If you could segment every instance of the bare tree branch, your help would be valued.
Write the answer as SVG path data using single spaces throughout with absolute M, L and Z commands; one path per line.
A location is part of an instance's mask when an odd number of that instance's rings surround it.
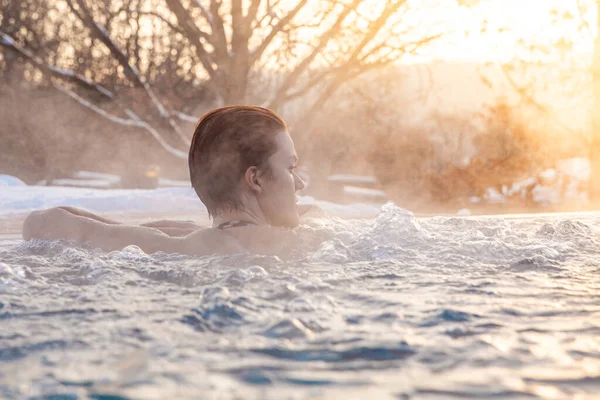
M 195 123 L 194 124 L 198 122 L 199 117 L 192 116 L 184 113 L 182 112 L 176 112 L 175 115 L 181 120 L 185 122 L 191 123 Z
M 178 20 L 179 25 L 185 33 L 186 38 L 193 44 L 197 55 L 204 68 L 211 78 L 215 78 L 216 74 L 215 70 L 213 66 L 213 61 L 212 57 L 205 48 L 201 40 L 203 38 L 210 42 L 212 36 L 208 35 L 200 29 L 198 27 L 192 19 L 188 10 L 181 4 L 180 0 L 166 0 L 168 7 Z
M 339 88 L 342 84 L 348 80 L 356 77 L 371 70 L 381 68 L 392 63 L 395 59 L 386 60 L 360 65 L 356 70 L 352 72 L 348 69 L 343 73 L 336 76 L 322 92 L 318 98 L 312 103 L 312 105 L 307 112 L 303 114 L 302 119 L 305 121 L 311 121 L 318 110 L 322 109 L 327 101 Z
M 0 44 L 15 51 L 32 63 L 41 70 L 51 74 L 53 76 L 76 84 L 95 91 L 112 100 L 114 97 L 113 93 L 109 91 L 102 86 L 94 83 L 86 78 L 77 75 L 74 71 L 62 69 L 46 64 L 26 49 L 17 44 L 13 38 L 0 31 Z M 150 133 L 161 145 L 164 148 L 172 154 L 180 158 L 187 158 L 185 153 L 170 146 L 153 127 L 138 118 L 136 121 L 124 119 L 109 113 L 85 99 L 63 85 L 56 82 L 52 82 L 53 86 L 77 101 L 82 105 L 113 122 L 128 126 L 133 126 L 144 129 Z M 185 144 L 190 143 L 187 137 Z M 132 113 L 129 109 L 124 111 Z
M 212 26 L 213 22 L 213 19 L 211 13 L 202 5 L 201 0 L 194 0 L 192 4 L 193 4 L 200 9 L 202 14 L 205 18 L 208 23 Z
M 210 10 L 212 18 L 212 26 L 211 24 L 213 42 L 212 43 L 215 50 L 215 54 L 217 58 L 217 65 L 226 65 L 229 59 L 229 48 L 225 31 L 225 24 L 220 14 L 221 0 L 211 0 L 210 6 Z
M 231 36 L 231 48 L 234 57 L 241 59 L 236 61 L 236 64 L 244 63 L 244 58 L 246 58 L 248 53 L 248 43 L 250 35 L 249 28 L 246 23 L 243 13 L 242 4 L 242 0 L 231 0 L 231 15 L 232 19 L 231 28 L 232 31 Z
M 90 0 L 65 0 L 71 13 L 78 18 L 76 31 L 81 21 L 92 40 L 92 48 L 99 42 L 108 48 L 111 58 L 107 60 L 89 56 L 79 42 L 72 44 L 76 52 L 72 69 L 88 76 L 98 76 L 119 86 L 120 80 L 117 75 L 107 76 L 105 70 L 111 70 L 113 62 L 123 68 L 127 81 L 144 90 L 144 102 L 152 104 L 152 112 L 162 117 L 160 130 L 176 132 L 185 144 L 190 138 L 182 133 L 178 125 L 182 121 L 192 122 L 196 117 L 182 115 L 169 107 L 181 107 L 184 101 L 187 110 L 193 109 L 190 98 L 198 102 L 207 91 L 192 89 L 190 85 L 200 83 L 215 95 L 219 104 L 240 104 L 252 99 L 250 89 L 262 91 L 257 97 L 272 96 L 264 104 L 276 109 L 289 101 L 314 92 L 325 100 L 341 85 L 364 70 L 389 63 L 423 43 L 406 43 L 403 35 L 395 32 L 390 21 L 408 2 L 404 0 L 389 0 L 372 7 L 371 0 L 325 0 L 315 3 L 311 0 L 163 0 L 170 13 L 155 9 L 142 9 L 143 0 L 109 0 L 97 4 Z M 62 70 L 40 63 L 39 67 L 47 74 L 81 86 L 90 85 L 99 92 L 102 88 L 68 70 Z M 160 35 L 152 32 L 147 39 L 139 25 L 145 20 L 168 28 L 166 32 L 179 33 L 165 44 Z M 281 67 L 287 74 L 274 76 L 260 70 L 267 64 Z M 158 93 L 174 97 L 172 103 L 167 103 Z M 54 47 L 49 57 L 63 58 Z M 255 85 L 252 79 L 262 79 L 261 85 Z M 0 39 L 3 47 L 7 47 L 8 40 Z M 143 40 L 150 40 L 151 46 L 145 46 Z M 53 37 L 65 37 L 56 31 Z M 151 87 L 149 82 L 156 82 L 156 87 Z M 100 22 L 104 16 L 109 23 Z M 387 38 L 383 31 L 389 28 Z M 187 50 L 188 43 L 194 47 Z
M 177 26 L 164 16 L 156 12 L 150 11 L 142 11 L 138 9 L 132 9 L 134 10 L 129 10 L 130 12 L 134 12 L 138 14 L 139 15 L 151 16 L 159 19 L 169 26 L 173 31 L 183 34 L 185 34 L 185 32 L 181 27 Z M 209 36 L 205 34 L 207 38 Z
M 303 95 L 322 82 L 325 77 L 334 74 L 341 72 L 340 78 L 343 82 L 346 79 L 344 75 L 354 67 L 361 61 L 366 60 L 367 56 L 358 59 L 364 48 L 370 43 L 385 25 L 387 21 L 399 8 L 405 4 L 406 0 L 402 0 L 397 2 L 389 4 L 379 16 L 375 20 L 371 22 L 368 30 L 358 45 L 353 50 L 349 57 L 342 65 L 334 66 L 315 75 L 303 88 L 298 90 L 291 94 L 285 96 L 282 101 L 288 101 L 292 99 Z M 333 92 L 340 85 L 334 85 L 325 90 Z M 374 47 L 377 49 L 381 48 L 384 44 Z M 433 38 L 428 39 L 433 41 Z
M 356 55 L 345 64 L 334 69 L 329 70 L 322 74 L 323 76 L 331 74 L 338 73 L 322 92 L 320 96 L 313 102 L 311 108 L 301 117 L 305 121 L 310 121 L 318 110 L 322 109 L 327 101 L 343 83 L 369 71 L 385 67 L 398 59 L 398 56 L 392 56 L 382 57 L 376 61 L 368 63 L 364 61 L 369 57 L 367 55 L 358 59 Z M 437 34 L 414 42 L 407 43 L 391 50 L 397 52 L 407 52 L 409 48 L 421 46 L 438 38 L 441 35 Z M 302 89 L 300 94 L 304 94 L 310 90 L 309 85 L 313 87 L 323 80 L 315 80 L 311 81 Z
M 274 99 L 270 103 L 269 108 L 277 108 L 280 106 L 288 91 L 298 78 L 311 63 L 314 59 L 326 46 L 331 39 L 340 31 L 342 24 L 348 15 L 360 4 L 362 0 L 353 0 L 352 4 L 345 7 L 329 30 L 322 35 L 317 46 L 315 48 L 308 56 L 304 58 L 288 76 L 278 91 Z
M 291 10 L 285 17 L 281 18 L 275 26 L 273 26 L 270 32 L 257 48 L 251 51 L 250 66 L 254 65 L 257 60 L 261 58 L 264 52 L 272 42 L 273 40 L 282 30 L 297 14 L 303 7 L 307 4 L 308 0 L 300 0 L 294 9 Z
M 69 7 L 73 12 L 90 31 L 93 37 L 102 42 L 110 51 L 124 69 L 124 72 L 130 81 L 138 85 L 142 86 L 137 69 L 129 64 L 128 58 L 116 45 L 110 38 L 108 32 L 104 28 L 99 26 L 94 20 L 89 9 L 83 0 L 66 0 Z M 76 1 L 77 6 L 72 2 Z
M 54 76 L 76 84 L 83 87 L 94 91 L 109 99 L 114 99 L 114 94 L 113 93 L 99 84 L 93 82 L 85 77 L 79 75 L 71 70 L 59 68 L 45 63 L 38 57 L 37 57 L 28 50 L 21 46 L 9 35 L 0 31 L 0 44 L 16 52 L 20 55 L 28 60 L 41 70 Z
M 580 16 L 581 22 L 586 29 L 587 32 L 590 38 L 594 38 L 591 28 L 586 20 L 585 21 L 584 15 L 584 11 L 583 6 L 581 2 L 581 0 L 576 0 L 579 14 Z
M 95 22 L 89 9 L 83 0 L 76 0 L 78 8 L 73 4 L 72 0 L 66 0 L 69 6 L 81 19 L 81 20 L 91 32 L 93 36 L 100 40 L 111 52 L 123 68 L 128 78 L 137 85 L 142 86 L 145 92 L 159 113 L 161 117 L 167 119 L 169 124 L 177 134 L 183 143 L 189 143 L 189 138 L 185 136 L 175 121 L 155 94 L 148 82 L 140 73 L 136 67 L 130 64 L 128 56 L 123 52 L 119 48 L 112 40 L 106 30 Z
M 156 130 L 147 123 L 141 120 L 130 110 L 125 110 L 126 113 L 132 116 L 135 116 L 135 119 L 127 119 L 112 115 L 99 107 L 77 95 L 66 87 L 57 83 L 53 83 L 54 87 L 63 93 L 67 95 L 76 101 L 81 105 L 109 120 L 120 125 L 140 128 L 146 131 L 167 151 L 171 154 L 181 159 L 187 159 L 187 153 L 183 151 L 174 148 L 168 144 Z
M 251 31 L 252 22 L 254 21 L 258 12 L 259 8 L 261 4 L 261 0 L 252 0 L 250 5 L 248 8 L 248 12 L 245 18 L 244 24 L 245 24 L 247 31 Z
M 256 15 L 254 22 L 251 26 L 251 30 L 253 31 L 258 28 L 262 26 L 263 23 L 268 17 L 270 21 L 269 26 L 276 17 L 276 13 L 274 10 L 279 4 L 281 0 L 277 0 L 273 3 L 269 0 L 267 0 L 266 9 L 264 14 L 259 18 Z
M 351 63 L 355 61 L 363 50 L 375 37 L 379 32 L 385 25 L 387 21 L 398 9 L 406 3 L 406 0 L 402 0 L 394 3 L 389 4 L 386 8 L 375 21 L 370 24 L 369 30 L 363 38 L 358 46 L 354 50 L 349 58 L 348 63 Z

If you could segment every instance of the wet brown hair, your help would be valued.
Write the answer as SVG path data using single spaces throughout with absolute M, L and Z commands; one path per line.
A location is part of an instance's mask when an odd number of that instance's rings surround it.
M 197 194 L 207 208 L 209 214 L 212 218 L 226 207 L 238 209 L 242 206 L 237 189 L 241 177 L 249 167 L 256 166 L 262 168 L 268 167 L 267 160 L 276 150 L 274 138 L 278 133 L 287 131 L 287 127 L 282 118 L 269 109 L 251 106 L 229 106 L 212 110 L 202 117 L 195 128 L 188 159 L 191 183 Z

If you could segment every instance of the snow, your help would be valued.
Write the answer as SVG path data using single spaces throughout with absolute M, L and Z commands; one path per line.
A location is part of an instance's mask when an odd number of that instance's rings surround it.
M 73 174 L 73 178 L 82 179 L 100 179 L 108 181 L 112 183 L 116 183 L 120 182 L 120 176 L 112 174 L 94 172 L 90 171 L 78 171 Z
M 8 175 L 0 175 L 0 188 L 10 187 L 25 186 L 26 186 L 26 184 L 18 178 Z
M 533 199 L 536 203 L 545 204 L 557 204 L 560 200 L 560 193 L 554 187 L 542 185 L 536 185 L 532 191 Z
M 13 46 L 14 44 L 14 40 L 10 37 L 9 36 L 2 33 L 0 33 L 0 39 L 2 40 L 2 44 L 9 46 Z
M 520 193 L 522 200 L 526 198 L 527 192 L 531 192 L 533 201 L 541 205 L 558 204 L 564 201 L 574 201 L 583 204 L 587 204 L 589 200 L 587 194 L 584 189 L 586 182 L 591 178 L 591 162 L 586 158 L 577 157 L 558 161 L 554 168 L 548 168 L 533 176 L 513 183 L 509 190 L 508 185 L 503 185 L 500 189 L 496 188 L 488 188 L 484 196 L 484 200 L 490 203 L 506 203 L 508 198 Z
M 54 72 L 67 77 L 72 77 L 76 76 L 76 73 L 74 71 L 67 69 L 65 69 L 51 65 L 48 65 L 48 69 L 49 69 Z
M 562 160 L 557 163 L 557 169 L 560 174 L 564 175 L 576 180 L 585 181 L 590 179 L 591 175 L 591 165 L 590 161 L 586 158 L 571 158 L 569 159 Z
M 97 189 L 70 187 L 28 186 L 17 178 L 6 175 L 0 175 L 0 215 L 26 212 L 37 209 L 59 206 L 71 206 L 83 208 L 92 212 L 173 213 L 206 213 L 206 209 L 187 181 L 173 181 L 161 179 L 159 183 L 165 187 L 153 190 L 129 189 Z M 534 176 L 500 188 L 489 188 L 482 199 L 475 197 L 468 198 L 471 203 L 477 203 L 483 201 L 491 203 L 507 203 L 509 196 L 530 191 L 534 201 L 540 204 L 555 204 L 567 200 L 588 203 L 587 194 L 582 187 L 590 175 L 590 162 L 586 159 L 575 158 L 560 161 L 553 170 L 556 174 L 550 183 L 539 176 L 542 185 Z M 309 196 L 300 196 L 299 204 L 316 204 L 331 215 L 346 218 L 369 218 L 379 214 L 380 205 L 369 203 L 338 204 L 326 201 L 317 200 Z M 76 177 L 94 182 L 106 182 L 115 183 L 118 176 L 81 171 Z M 347 175 L 333 175 L 329 179 L 334 182 L 345 182 L 352 180 L 362 183 L 370 183 L 374 181 L 374 177 Z M 363 195 L 370 194 L 379 196 L 379 191 L 362 188 L 350 189 L 355 194 Z M 468 208 L 459 212 L 467 216 Z M 549 172 L 544 178 L 551 178 Z
M 67 178 L 63 179 L 56 179 L 52 180 L 52 186 L 79 187 L 84 188 L 113 189 L 119 187 L 121 178 L 116 175 L 116 179 L 112 178 L 85 178 L 83 175 L 75 174 L 75 179 L 71 179 Z M 159 177 L 157 186 L 160 188 L 171 187 L 182 187 L 189 188 L 191 185 L 189 181 L 167 179 Z M 45 186 L 47 183 L 46 179 L 36 182 L 36 185 Z
M 545 181 L 550 182 L 554 181 L 557 177 L 557 172 L 555 169 L 551 168 L 545 170 L 539 174 L 540 178 Z
M 122 178 L 118 175 L 88 171 L 83 170 L 73 173 L 72 178 L 56 179 L 52 180 L 52 186 L 57 186 L 78 187 L 87 188 L 114 189 L 119 187 Z M 163 178 L 158 178 L 158 188 L 173 187 L 183 187 L 188 188 L 191 186 L 189 180 L 175 180 Z M 43 186 L 47 184 L 46 180 L 41 180 L 35 184 Z
M 372 176 L 360 176 L 354 175 L 339 174 L 335 175 L 328 176 L 328 181 L 333 182 L 339 182 L 357 184 L 376 184 L 376 178 Z
M 7 36 L 3 35 L 1 37 L 0 35 L 0 39 L 2 39 L 2 44 L 6 45 L 7 46 L 12 46 L 14 42 L 13 41 L 12 39 Z
M 159 178 L 158 181 L 158 186 L 161 187 L 184 187 L 188 188 L 192 185 L 191 184 L 189 180 L 175 180 L 163 178 Z
M 527 189 L 534 186 L 537 182 L 537 179 L 534 177 L 530 177 L 513 183 L 512 188 L 508 191 L 507 195 L 512 196 Z
M 367 197 L 371 198 L 375 200 L 386 200 L 386 195 L 384 191 L 379 190 L 346 185 L 343 190 L 345 195 L 351 195 L 358 196 Z
M 99 92 L 110 99 L 114 98 L 114 94 L 110 91 L 101 85 L 95 83 L 86 77 L 77 75 L 75 71 L 58 67 L 51 65 L 47 65 L 47 68 L 53 72 L 53 73 L 58 74 L 66 78 L 75 78 L 77 81 L 82 82 L 87 85 L 93 87 Z
M 52 185 L 59 186 L 77 187 L 88 188 L 107 188 L 111 187 L 111 183 L 109 181 L 101 179 L 56 179 L 52 180 Z M 38 185 L 46 185 L 46 180 L 38 181 Z
M 183 121 L 191 123 L 197 123 L 199 119 L 199 117 L 188 115 L 182 112 L 177 112 L 175 115 L 180 119 Z
M 497 189 L 493 188 L 488 188 L 484 196 L 484 199 L 490 203 L 502 203 L 506 202 L 506 199 Z
M 137 189 L 95 189 L 72 187 L 38 186 L 27 186 L 16 178 L 0 174 L 0 185 L 2 195 L 0 197 L 0 215 L 20 214 L 34 210 L 60 206 L 69 206 L 81 208 L 96 213 L 150 213 L 173 214 L 187 213 L 192 214 L 199 213 L 206 214 L 206 207 L 201 203 L 192 187 L 172 187 L 149 190 Z M 299 196 L 299 204 L 315 204 L 322 208 L 330 215 L 345 218 L 370 218 L 376 216 L 379 212 L 381 206 L 361 203 L 341 205 L 325 201 L 320 201 L 308 196 Z M 182 182 L 173 180 L 173 184 Z
M 207 212 L 192 188 L 168 188 L 151 190 L 127 189 L 112 189 L 106 190 L 69 187 L 23 186 L 16 186 L 3 189 L 0 198 L 0 215 L 26 212 L 34 210 L 59 206 L 70 206 L 82 208 L 92 212 L 163 212 L 167 213 L 172 212 Z

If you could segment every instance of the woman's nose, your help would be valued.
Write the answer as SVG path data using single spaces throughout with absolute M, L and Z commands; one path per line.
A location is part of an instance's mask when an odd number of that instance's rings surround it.
M 306 187 L 306 185 L 305 183 L 299 175 L 295 174 L 294 173 L 295 181 L 295 189 L 296 191 L 300 191 Z

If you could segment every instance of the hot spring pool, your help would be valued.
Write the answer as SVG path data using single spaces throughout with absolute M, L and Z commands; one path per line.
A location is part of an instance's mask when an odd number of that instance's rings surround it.
M 302 240 L 292 261 L 253 255 L 196 258 L 161 253 L 146 255 L 134 246 L 112 254 L 59 242 L 23 242 L 8 236 L 0 244 L 0 398 L 97 399 L 404 399 L 489 398 L 598 399 L 600 388 L 600 214 L 544 216 L 521 218 L 462 218 L 440 217 L 417 219 L 404 209 L 387 205 L 377 218 L 368 220 L 312 219 L 301 230 Z

